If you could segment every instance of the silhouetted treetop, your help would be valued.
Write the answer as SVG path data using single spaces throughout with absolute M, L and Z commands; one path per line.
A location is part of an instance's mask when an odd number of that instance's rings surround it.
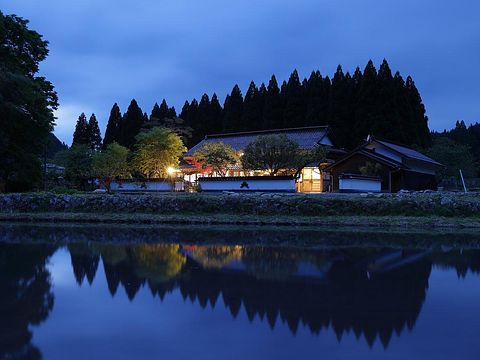
M 195 99 L 185 102 L 179 117 L 183 119 L 185 125 L 193 129 L 192 137 L 186 141 L 189 148 L 209 134 L 307 126 L 329 125 L 332 139 L 337 147 L 353 148 L 363 142 L 368 134 L 405 144 L 426 148 L 431 145 L 431 138 L 424 104 L 412 78 L 407 76 L 405 82 L 398 71 L 393 76 L 388 62 L 384 59 L 377 70 L 372 60 L 368 61 L 363 71 L 357 66 L 352 76 L 339 65 L 332 77 L 322 76 L 319 70 L 312 71 L 308 78 L 301 79 L 297 70 L 293 71 L 287 81 L 283 81 L 280 88 L 276 76 L 272 75 L 267 85 L 262 84 L 258 86 L 252 80 L 243 96 L 239 86 L 235 85 L 226 97 L 222 108 L 216 95 L 203 94 L 199 102 Z M 140 121 L 138 105 L 133 100 L 123 122 L 124 129 L 115 140 L 124 146 L 131 146 L 131 137 L 135 135 L 142 126 L 136 122 Z M 164 98 L 161 103 L 154 105 L 149 120 L 156 119 L 161 124 L 164 119 L 176 117 L 175 109 L 169 106 Z M 111 131 L 107 131 L 106 138 L 110 141 Z

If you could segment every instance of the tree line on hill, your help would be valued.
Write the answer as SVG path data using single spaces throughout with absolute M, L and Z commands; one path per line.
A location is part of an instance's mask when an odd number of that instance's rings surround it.
M 191 129 L 191 136 L 185 138 L 187 147 L 193 146 L 208 134 L 323 125 L 329 125 L 336 146 L 351 149 L 358 145 L 370 134 L 408 145 L 415 145 L 424 149 L 431 145 L 431 137 L 424 105 L 414 82 L 409 75 L 405 81 L 398 71 L 393 75 L 385 59 L 377 71 L 372 61 L 368 62 L 362 73 L 358 66 L 353 75 L 343 72 L 342 67 L 338 67 L 332 78 L 323 75 L 318 71 L 313 71 L 309 77 L 301 80 L 295 69 L 288 80 L 279 85 L 274 74 L 267 84 L 257 86 L 252 80 L 244 97 L 238 85 L 234 86 L 231 93 L 227 95 L 222 107 L 216 94 L 203 94 L 200 100 L 186 101 L 178 117 L 186 128 Z M 149 121 L 163 126 L 168 119 L 177 119 L 177 113 L 174 107 L 169 107 L 165 98 L 160 105 L 155 104 L 149 117 L 133 99 L 124 115 L 117 104 L 113 104 L 105 133 L 104 146 L 115 141 L 124 146 L 131 147 L 135 137 Z
M 427 151 L 428 155 L 446 166 L 439 176 L 444 179 L 459 179 L 459 170 L 462 170 L 464 177 L 469 178 L 480 177 L 480 123 L 471 124 L 467 127 L 464 121 L 457 121 L 454 129 L 441 132 L 432 132 L 433 144 Z M 476 183 L 471 185 L 479 189 L 480 183 Z
M 480 162 L 480 123 L 471 124 L 467 127 L 464 121 L 462 120 L 456 122 L 455 128 L 441 132 L 435 132 L 433 137 L 446 137 L 459 144 L 463 144 L 469 147 L 472 153 L 476 158 L 476 160 Z

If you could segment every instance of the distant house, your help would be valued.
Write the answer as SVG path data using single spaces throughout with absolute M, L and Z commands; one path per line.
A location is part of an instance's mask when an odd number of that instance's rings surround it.
M 208 143 L 215 142 L 222 142 L 230 146 L 235 150 L 241 153 L 247 145 L 259 136 L 266 135 L 285 135 L 290 139 L 298 143 L 300 149 L 309 149 L 322 145 L 328 147 L 328 161 L 323 164 L 317 163 L 310 164 L 303 169 L 295 187 L 295 181 L 292 182 L 294 185 L 293 191 L 312 192 L 321 192 L 329 189 L 329 177 L 325 177 L 321 169 L 322 168 L 345 154 L 343 150 L 335 149 L 329 136 L 327 126 L 317 126 L 313 127 L 308 127 L 255 131 L 220 134 L 208 135 L 201 141 L 190 149 L 183 155 L 187 163 L 179 167 L 185 175 L 186 179 L 190 181 L 195 181 L 200 177 L 216 176 L 210 170 L 203 170 L 194 164 L 193 156 L 196 151 Z M 249 189 L 245 185 L 246 177 L 250 178 L 254 175 L 258 175 L 251 171 L 246 171 L 238 164 L 228 170 L 227 177 L 223 181 L 231 181 L 240 182 L 244 186 L 239 191 Z M 261 186 L 271 186 L 265 183 L 266 177 Z M 217 182 L 217 187 L 220 188 L 221 184 Z M 255 181 L 261 181 L 257 176 Z
M 46 172 L 49 174 L 59 175 L 60 176 L 65 174 L 65 167 L 60 166 L 52 163 L 46 163 Z
M 329 166 L 324 170 L 330 172 L 333 191 L 346 191 L 359 192 L 368 191 L 397 192 L 402 189 L 407 190 L 415 190 L 436 189 L 436 181 L 435 174 L 445 166 L 411 148 L 369 136 L 364 144 Z

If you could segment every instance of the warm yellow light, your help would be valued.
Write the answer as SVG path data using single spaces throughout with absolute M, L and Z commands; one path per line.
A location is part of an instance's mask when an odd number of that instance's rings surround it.
M 167 169 L 167 173 L 170 175 L 171 175 L 176 172 L 176 169 L 172 167 L 168 167 Z

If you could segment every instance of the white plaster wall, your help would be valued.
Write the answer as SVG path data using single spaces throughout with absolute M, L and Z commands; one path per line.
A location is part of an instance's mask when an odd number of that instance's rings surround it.
M 116 181 L 111 183 L 111 190 L 114 191 L 172 191 L 172 184 L 166 181 L 152 182 L 147 182 L 143 183 L 146 187 L 142 187 L 142 182 L 129 182 L 125 181 L 120 183 Z
M 236 180 L 214 181 L 202 181 L 202 177 L 198 179 L 202 191 L 284 191 L 295 192 L 295 179 L 285 180 Z M 248 184 L 248 188 L 241 188 L 241 184 L 245 182 Z
M 339 190 L 348 191 L 348 190 L 353 191 L 362 191 L 381 192 L 381 180 L 365 179 L 339 179 Z

